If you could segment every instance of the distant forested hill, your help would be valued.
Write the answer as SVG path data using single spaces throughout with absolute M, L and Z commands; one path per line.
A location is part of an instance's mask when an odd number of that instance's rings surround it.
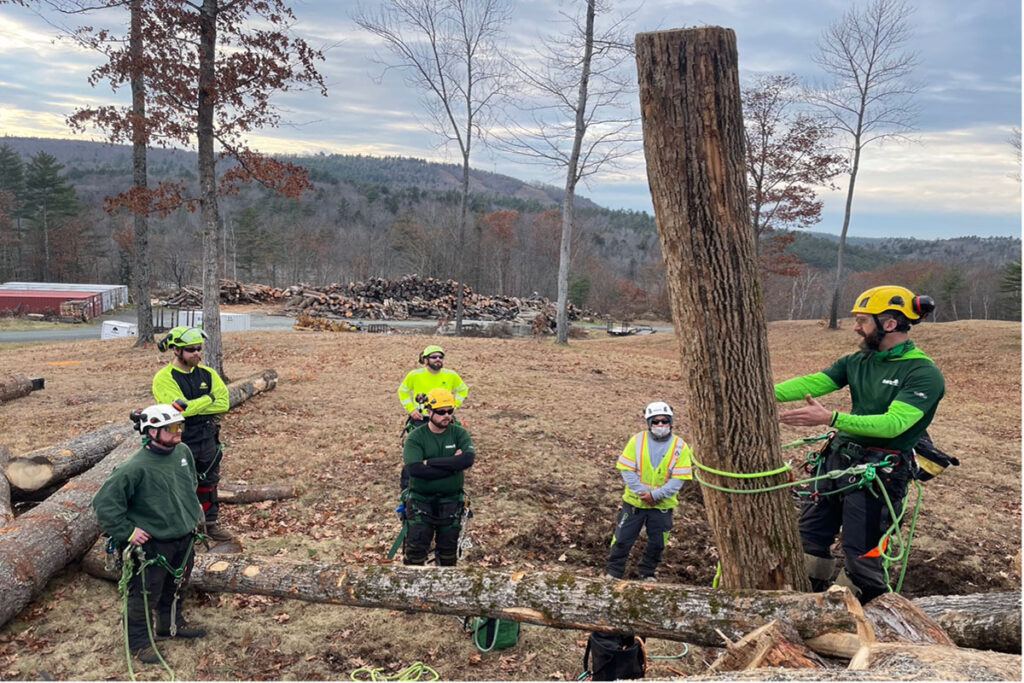
M 448 278 L 463 272 L 469 285 L 481 293 L 555 296 L 562 189 L 481 170 L 471 171 L 471 209 L 475 220 L 464 250 L 455 249 L 460 167 L 405 157 L 321 154 L 286 159 L 307 168 L 314 189 L 298 200 L 280 199 L 261 187 L 249 187 L 218 201 L 224 226 L 223 263 L 226 277 L 274 285 L 323 284 L 408 274 Z M 125 215 L 112 216 L 103 211 L 103 197 L 126 191 L 131 185 L 131 149 L 127 146 L 72 140 L 4 137 L 0 143 L 25 165 L 42 152 L 62 164 L 61 179 L 73 188 L 76 200 L 62 215 L 36 214 L 23 198 L 14 197 L 6 216 L 0 201 L 0 280 L 54 279 L 61 281 L 127 282 L 130 275 L 131 226 Z M 654 217 L 644 212 L 607 209 L 578 196 L 573 261 L 570 270 L 570 296 L 576 304 L 620 316 L 651 312 L 668 315 L 668 296 Z M 1005 265 L 1020 257 L 1020 239 L 965 237 L 949 240 L 867 239 L 851 236 L 844 255 L 850 288 L 885 280 L 965 299 L 961 306 L 973 318 L 976 300 L 987 318 Z M 767 311 L 772 318 L 817 316 L 836 263 L 837 237 L 822 233 L 798 232 L 786 250 L 801 263 L 763 263 Z M 200 258 L 198 214 L 181 209 L 168 216 L 150 218 L 153 274 L 161 283 L 178 285 L 198 282 Z M 195 153 L 155 148 L 149 154 L 150 182 L 183 181 L 186 191 L 197 195 Z M 0 181 L 9 178 L 14 168 L 0 168 Z M 0 165 L 11 162 L 10 153 L 0 155 Z
M 1021 256 L 1021 239 L 1008 237 L 988 237 L 968 236 L 938 240 L 924 240 L 913 238 L 875 238 L 849 237 L 844 252 L 844 264 L 854 271 L 871 270 L 886 265 L 909 261 L 933 261 L 941 263 L 984 264 L 999 268 Z M 835 266 L 838 247 L 838 236 L 819 232 L 798 232 L 788 250 L 809 265 L 820 268 L 830 268 Z

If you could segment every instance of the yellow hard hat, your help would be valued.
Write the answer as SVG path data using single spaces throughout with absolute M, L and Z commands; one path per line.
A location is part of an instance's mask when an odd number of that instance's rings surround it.
M 858 296 L 850 313 L 875 315 L 888 311 L 896 311 L 902 313 L 909 321 L 918 321 L 934 309 L 934 301 L 928 296 L 915 296 L 910 290 L 903 287 L 892 285 L 885 285 L 871 288 L 865 291 Z
M 456 404 L 455 399 L 451 392 L 443 388 L 434 388 L 427 393 L 427 397 L 424 405 L 429 409 L 445 408 L 448 407 L 455 408 Z

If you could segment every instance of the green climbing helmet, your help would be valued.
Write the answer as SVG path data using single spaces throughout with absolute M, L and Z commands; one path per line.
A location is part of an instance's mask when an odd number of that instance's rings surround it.
M 158 348 L 162 353 L 172 347 L 182 347 L 194 345 L 202 345 L 207 336 L 199 327 L 178 326 L 170 330 L 158 343 Z
M 435 353 L 440 353 L 443 359 L 444 353 L 442 347 L 435 345 L 429 345 L 422 350 L 419 356 L 419 363 L 424 364 L 427 357 L 428 356 Z

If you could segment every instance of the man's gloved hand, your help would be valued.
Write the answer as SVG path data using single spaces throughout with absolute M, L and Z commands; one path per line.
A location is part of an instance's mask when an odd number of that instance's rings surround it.
M 144 530 L 136 526 L 128 539 L 129 543 L 136 546 L 140 546 L 151 538 L 150 534 Z
M 182 397 L 174 400 L 171 405 L 180 412 L 182 412 L 186 409 L 188 405 L 188 401 Z

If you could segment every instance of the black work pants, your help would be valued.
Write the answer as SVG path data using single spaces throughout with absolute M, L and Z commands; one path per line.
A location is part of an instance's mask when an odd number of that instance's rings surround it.
M 461 531 L 462 500 L 443 500 L 439 498 L 419 500 L 410 497 L 406 502 L 406 514 L 408 526 L 403 549 L 403 562 L 407 565 L 425 565 L 432 541 L 435 547 L 435 561 L 438 566 L 455 566 L 457 561 L 459 536 Z
M 186 427 L 183 441 L 191 450 L 195 461 L 198 477 L 197 496 L 204 513 L 206 522 L 211 524 L 217 522 L 219 516 L 218 485 L 220 479 L 221 447 L 219 440 L 219 426 L 212 421 Z
M 621 579 L 624 574 L 629 552 L 639 536 L 641 529 L 646 527 L 647 541 L 643 554 L 637 568 L 637 572 L 641 578 L 653 577 L 657 566 L 660 562 L 672 524 L 672 509 L 639 508 L 624 502 L 619 512 L 606 564 L 606 573 Z
M 822 495 L 801 512 L 799 527 L 804 553 L 818 557 L 831 558 L 830 547 L 841 528 L 846 575 L 861 592 L 860 601 L 866 603 L 889 590 L 878 549 L 882 537 L 893 521 L 886 503 L 875 482 L 866 486 L 828 495 Z M 884 485 L 895 514 L 901 516 L 910 476 L 909 465 L 902 461 L 888 472 L 878 468 L 879 481 Z M 836 481 L 833 486 L 838 489 L 856 482 L 860 475 L 850 475 Z M 850 466 L 830 458 L 825 463 L 833 469 Z
M 146 608 L 147 604 L 151 614 L 155 612 L 157 620 L 151 624 L 155 635 L 158 623 L 169 625 L 176 591 L 178 586 L 172 573 L 160 563 L 149 564 L 142 572 L 138 573 L 138 560 L 132 560 L 136 563 L 128 585 L 127 630 L 129 647 L 132 651 L 151 645 L 146 623 Z M 181 600 L 194 563 L 194 552 L 191 544 L 193 535 L 189 534 L 179 538 L 167 540 L 151 539 L 141 546 L 147 560 L 161 554 L 173 570 L 184 566 L 184 573 L 181 580 L 181 592 L 174 616 L 178 627 L 185 625 L 181 613 Z M 143 584 L 147 594 L 144 599 Z

